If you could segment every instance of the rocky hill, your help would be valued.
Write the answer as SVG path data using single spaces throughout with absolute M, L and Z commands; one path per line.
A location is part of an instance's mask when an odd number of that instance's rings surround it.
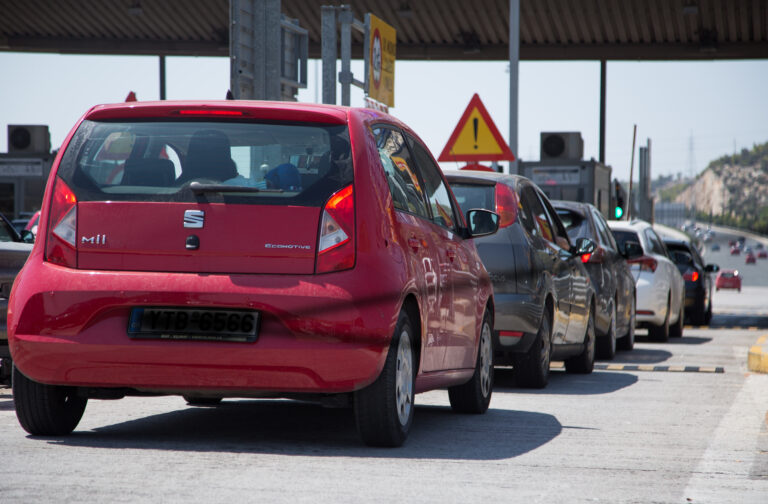
M 724 156 L 711 162 L 707 167 L 694 181 L 667 187 L 659 193 L 679 203 L 683 203 L 689 208 L 693 207 L 701 218 L 712 216 L 714 223 L 728 225 L 761 232 L 768 232 L 768 142 L 755 146 L 750 150 L 742 149 L 741 153 L 731 156 Z

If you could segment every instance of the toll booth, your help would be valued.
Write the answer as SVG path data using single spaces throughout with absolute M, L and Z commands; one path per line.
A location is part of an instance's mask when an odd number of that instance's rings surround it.
M 50 136 L 48 126 L 42 125 L 8 125 L 8 153 L 0 153 L 0 212 L 11 220 L 30 216 L 41 207 L 45 186 L 51 167 L 54 155 L 50 151 Z
M 551 200 L 565 200 L 592 203 L 608 219 L 613 219 L 613 207 L 611 179 L 612 168 L 593 159 L 583 161 L 583 141 L 579 132 L 542 132 L 541 137 L 541 161 L 519 161 L 519 173 L 535 182 Z

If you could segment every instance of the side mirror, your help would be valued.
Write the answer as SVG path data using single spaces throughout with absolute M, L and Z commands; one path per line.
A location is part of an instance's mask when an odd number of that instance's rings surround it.
M 472 209 L 467 212 L 467 220 L 469 233 L 469 237 L 472 238 L 490 235 L 495 233 L 498 231 L 499 223 L 499 216 L 494 212 L 484 209 Z
M 596 250 L 597 246 L 591 239 L 582 237 L 576 239 L 575 243 L 571 250 L 572 254 L 579 256 L 586 254 L 590 254 Z
M 624 245 L 624 249 L 622 255 L 628 260 L 634 259 L 640 257 L 644 255 L 643 249 L 639 243 L 634 241 L 627 241 Z
M 35 235 L 30 230 L 26 230 L 26 229 L 21 231 L 21 238 L 24 243 L 34 243 L 35 239 Z
M 716 264 L 707 264 L 705 267 L 705 272 L 710 273 L 714 273 L 719 271 L 720 269 L 718 265 Z

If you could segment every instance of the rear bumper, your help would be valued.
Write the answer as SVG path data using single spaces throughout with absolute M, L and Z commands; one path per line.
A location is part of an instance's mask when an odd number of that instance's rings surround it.
M 649 323 L 658 326 L 664 323 L 667 311 L 668 294 L 664 288 L 658 286 L 658 283 L 654 282 L 654 275 L 641 273 L 636 279 L 636 319 L 637 323 Z M 653 312 L 651 313 L 641 313 L 643 312 Z
M 494 347 L 498 357 L 513 353 L 523 353 L 528 351 L 536 336 L 543 312 L 543 306 L 530 296 L 518 294 L 503 294 L 495 293 L 494 298 L 495 311 L 494 336 Z M 500 337 L 500 331 L 522 333 L 521 337 Z
M 266 392 L 304 392 L 337 393 L 357 390 L 375 381 L 383 366 L 399 310 L 399 294 L 371 297 L 370 284 L 360 286 L 360 277 L 349 272 L 313 276 L 267 275 L 213 275 L 79 271 L 40 263 L 23 271 L 26 277 L 12 297 L 9 313 L 9 343 L 15 364 L 27 376 L 42 383 L 94 387 L 129 387 L 146 391 L 171 392 L 203 391 L 245 395 Z M 129 312 L 133 306 L 171 306 L 256 309 L 262 314 L 257 341 L 250 343 L 130 339 L 127 334 Z

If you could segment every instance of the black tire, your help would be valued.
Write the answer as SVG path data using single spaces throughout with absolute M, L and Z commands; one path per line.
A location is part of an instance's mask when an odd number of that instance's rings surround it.
M 617 317 L 616 303 L 613 301 L 611 311 L 611 319 L 609 322 L 607 333 L 601 337 L 597 338 L 597 354 L 600 359 L 611 360 L 615 357 L 617 342 L 616 316 Z
M 481 414 L 486 412 L 489 406 L 493 389 L 494 370 L 493 361 L 492 330 L 492 319 L 490 313 L 487 309 L 482 322 L 475 369 L 473 376 L 467 383 L 449 388 L 449 400 L 453 410 L 460 413 Z
M 380 375 L 374 383 L 354 393 L 354 410 L 358 432 L 364 443 L 370 446 L 395 447 L 402 445 L 406 438 L 411 427 L 415 411 L 414 403 L 415 363 L 413 347 L 413 334 L 412 325 L 404 310 L 399 317 L 385 363 Z
M 594 307 L 591 306 L 587 326 L 585 333 L 583 350 L 579 355 L 565 360 L 565 364 L 566 372 L 570 373 L 587 374 L 592 373 L 594 367 L 595 355 L 596 337 L 594 317 Z
M 60 436 L 70 434 L 77 426 L 84 412 L 88 398 L 79 396 L 76 387 L 70 387 L 47 385 L 36 382 L 26 377 L 14 366 L 13 370 L 12 385 L 13 395 L 17 418 L 25 431 L 32 435 L 49 436 Z
M 648 328 L 649 338 L 654 341 L 665 342 L 669 341 L 670 331 L 670 318 L 671 304 L 668 296 L 668 300 L 666 314 L 664 322 L 660 326 L 650 325 Z
M 630 318 L 627 331 L 618 341 L 618 345 L 620 349 L 630 351 L 634 348 L 635 338 L 636 314 L 636 303 L 634 295 L 633 295 L 630 302 L 631 303 L 630 310 Z
M 183 397 L 187 404 L 191 406 L 216 406 L 220 404 L 223 398 L 219 397 L 197 397 L 185 395 Z
M 702 299 L 700 304 L 694 307 L 693 312 L 691 316 L 691 324 L 698 326 L 705 325 L 708 323 L 706 318 L 707 314 L 704 304 L 704 299 Z
M 681 300 L 680 305 L 678 319 L 676 323 L 671 325 L 669 334 L 671 338 L 680 338 L 683 336 L 684 326 L 684 300 Z
M 710 298 L 707 310 L 705 316 L 705 325 L 710 325 L 712 318 L 712 305 L 711 298 Z
M 530 349 L 524 354 L 516 356 L 514 366 L 514 373 L 519 385 L 526 388 L 543 388 L 547 386 L 550 370 L 552 335 L 551 322 L 552 312 L 548 304 L 542 319 L 540 327 L 535 340 Z

